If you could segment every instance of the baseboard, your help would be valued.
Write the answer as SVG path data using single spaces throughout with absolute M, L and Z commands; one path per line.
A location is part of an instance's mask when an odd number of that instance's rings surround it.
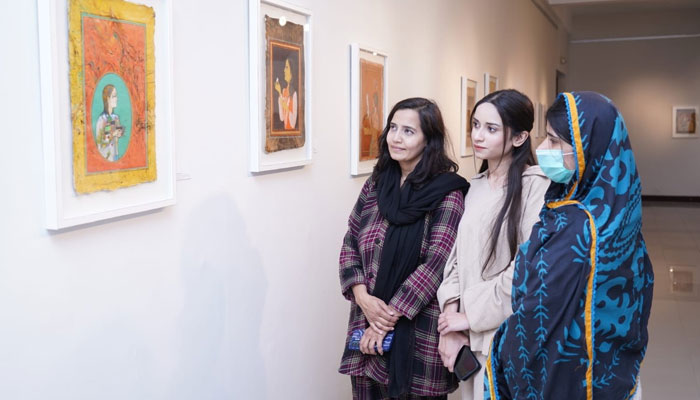
M 653 195 L 642 195 L 642 201 L 651 202 L 672 202 L 693 203 L 700 203 L 700 196 L 675 196 Z

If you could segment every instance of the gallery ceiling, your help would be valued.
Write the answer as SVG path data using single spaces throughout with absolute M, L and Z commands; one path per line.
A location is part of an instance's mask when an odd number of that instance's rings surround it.
M 572 16 L 589 14 L 608 14 L 631 13 L 643 11 L 667 11 L 683 9 L 700 9 L 700 0 L 548 0 L 549 5 L 557 9 L 564 10 Z

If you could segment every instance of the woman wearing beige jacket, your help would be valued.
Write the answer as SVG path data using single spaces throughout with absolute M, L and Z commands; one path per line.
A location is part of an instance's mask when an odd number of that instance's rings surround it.
M 503 90 L 489 94 L 476 104 L 471 121 L 475 156 L 484 160 L 479 174 L 472 178 L 470 190 L 465 199 L 465 210 L 459 228 L 456 242 L 445 267 L 444 278 L 437 294 L 442 313 L 438 322 L 440 337 L 439 350 L 445 366 L 452 371 L 458 353 L 463 345 L 469 345 L 483 366 L 493 336 L 497 328 L 511 313 L 512 262 L 519 244 L 528 238 L 544 202 L 544 195 L 551 182 L 536 164 L 531 151 L 530 131 L 533 125 L 534 115 L 532 103 L 526 96 L 516 90 Z M 483 369 L 461 384 L 463 399 L 483 399 Z

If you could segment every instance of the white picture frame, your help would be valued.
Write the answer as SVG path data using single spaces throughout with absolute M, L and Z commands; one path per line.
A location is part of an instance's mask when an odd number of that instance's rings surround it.
M 313 150 L 312 139 L 312 63 L 313 57 L 312 34 L 313 20 L 311 11 L 288 2 L 276 0 L 249 0 L 249 99 L 250 109 L 249 156 L 249 172 L 256 173 L 298 167 L 312 163 Z M 297 115 L 296 123 L 303 127 L 303 146 L 271 151 L 266 150 L 268 122 L 265 108 L 268 98 L 267 93 L 268 75 L 266 61 L 266 52 L 268 48 L 265 20 L 266 16 L 279 20 L 280 26 L 285 26 L 287 21 L 303 26 L 303 56 L 299 56 L 304 73 L 299 73 L 299 79 L 303 79 L 303 89 L 299 90 L 297 110 L 304 110 Z
M 672 109 L 672 138 L 696 138 L 700 137 L 700 130 L 698 126 L 699 121 L 698 120 L 700 116 L 698 112 L 699 108 L 696 104 L 695 106 L 673 106 Z
M 469 114 L 478 100 L 478 82 L 463 76 L 460 79 L 461 94 L 460 109 L 460 157 L 475 157 L 470 135 L 470 126 L 469 122 L 470 118 Z M 474 94 L 473 99 L 469 100 L 469 89 L 472 88 Z
M 350 102 L 351 106 L 350 117 L 350 172 L 353 177 L 371 173 L 378 158 L 367 159 L 367 150 L 362 149 L 363 129 L 362 119 L 363 101 L 368 102 L 365 106 L 368 122 L 374 132 L 371 136 L 376 136 L 376 138 L 363 138 L 372 142 L 376 140 L 377 146 L 376 152 L 378 157 L 378 139 L 381 134 L 385 120 L 388 114 L 388 55 L 385 51 L 351 42 L 350 47 L 351 66 L 350 71 L 350 89 L 351 97 Z M 362 99 L 363 84 L 362 65 L 363 60 L 368 62 L 373 67 L 381 66 L 382 83 L 381 94 L 372 99 L 367 98 Z M 381 99 L 380 114 L 375 111 L 370 103 L 375 103 Z M 369 143 L 371 149 L 372 143 Z
M 41 92 L 42 128 L 44 160 L 45 212 L 45 227 L 50 230 L 57 230 L 160 208 L 175 204 L 175 163 L 173 139 L 172 48 L 172 15 L 171 2 L 166 0 L 135 0 L 131 3 L 146 5 L 153 8 L 155 15 L 154 41 L 155 45 L 155 144 L 156 180 L 108 191 L 104 190 L 79 195 L 74 187 L 73 164 L 73 130 L 71 116 L 68 43 L 68 0 L 37 0 Z
M 499 90 L 499 78 L 493 75 L 488 73 L 484 73 L 484 92 L 483 90 L 484 96 L 485 96 L 495 91 Z

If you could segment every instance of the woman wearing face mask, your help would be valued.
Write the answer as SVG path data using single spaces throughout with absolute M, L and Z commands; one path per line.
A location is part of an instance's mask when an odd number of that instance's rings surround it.
M 339 269 L 342 293 L 351 303 L 350 318 L 340 372 L 351 376 L 354 399 L 446 399 L 448 393 L 456 389 L 457 381 L 441 364 L 438 353 L 438 334 L 436 328 L 439 310 L 435 294 L 442 279 L 444 266 L 456 236 L 457 226 L 463 212 L 463 198 L 469 186 L 466 180 L 456 174 L 457 166 L 445 153 L 445 129 L 439 108 L 434 102 L 421 98 L 410 98 L 397 103 L 388 115 L 387 123 L 380 137 L 379 158 L 372 175 L 365 183 L 349 220 L 349 228 L 342 245 Z M 348 349 L 351 333 L 364 328 L 358 351 Z M 390 330 L 394 334 L 390 351 L 385 354 L 381 343 Z
M 538 159 L 545 173 L 554 181 L 546 194 L 546 206 L 527 243 L 521 247 L 515 263 L 512 300 L 514 314 L 497 330 L 487 362 L 486 395 L 492 399 L 627 399 L 641 395 L 638 385 L 638 376 L 648 340 L 647 325 L 652 301 L 653 273 L 641 232 L 641 193 L 640 182 L 624 121 L 616 108 L 606 97 L 592 92 L 562 93 L 547 113 L 547 138 L 537 149 Z
M 534 113 L 531 101 L 523 94 L 515 90 L 501 90 L 487 95 L 476 104 L 472 118 L 472 140 L 476 157 L 484 160 L 479 174 L 472 178 L 470 190 L 465 199 L 465 212 L 460 223 L 456 242 L 445 269 L 445 277 L 438 291 L 438 298 L 443 312 L 439 318 L 440 352 L 444 365 L 452 372 L 457 355 L 463 345 L 471 344 L 471 348 L 478 360 L 484 365 L 491 339 L 497 328 L 511 313 L 511 286 L 513 270 L 512 263 L 518 245 L 527 239 L 543 205 L 544 194 L 550 182 L 535 163 L 532 153 L 529 132 L 533 126 Z M 473 376 L 461 384 L 463 399 L 483 399 L 483 368 Z

